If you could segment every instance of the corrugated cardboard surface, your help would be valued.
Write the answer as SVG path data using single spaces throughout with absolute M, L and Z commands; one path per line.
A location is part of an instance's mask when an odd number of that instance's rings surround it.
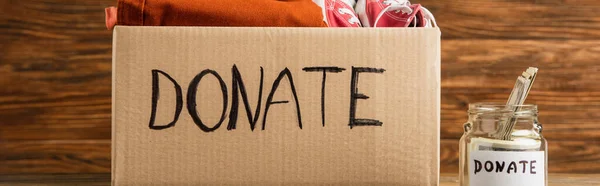
M 412 28 L 364 29 L 282 28 L 212 28 L 190 27 L 117 27 L 114 32 L 113 65 L 113 185 L 275 184 L 366 184 L 437 185 L 439 168 L 440 59 L 440 33 L 438 29 Z M 175 126 L 161 130 L 149 129 L 152 106 L 152 70 L 160 70 L 168 74 L 182 87 L 183 109 Z M 244 104 L 240 96 L 237 129 L 227 130 L 232 100 L 232 68 L 234 63 L 241 74 L 253 116 L 257 105 L 262 66 L 264 70 L 264 81 L 259 119 L 253 132 L 250 128 Z M 188 89 L 197 89 L 196 101 L 197 115 L 209 127 L 213 127 L 221 118 L 224 100 L 219 82 L 213 74 L 204 75 L 197 87 L 189 87 L 193 78 L 206 69 L 214 70 L 222 79 L 227 89 L 227 103 L 224 122 L 214 132 L 204 132 L 194 122 L 188 109 Z M 175 86 L 164 76 L 160 75 L 155 126 L 165 125 L 173 120 L 176 106 Z M 357 85 L 358 92 L 367 95 L 370 99 L 357 99 L 356 118 L 376 119 L 382 122 L 382 126 L 361 126 L 349 127 L 352 71 L 353 67 L 368 67 L 385 69 L 384 73 L 360 73 Z M 299 127 L 298 114 L 289 79 L 285 76 L 273 94 L 272 101 L 290 101 L 282 104 L 271 104 L 263 130 L 262 126 L 267 99 L 273 88 L 274 81 L 286 67 L 292 76 L 303 127 Z M 323 66 L 345 68 L 341 73 L 327 73 L 324 99 L 325 126 L 323 126 L 321 104 L 323 73 L 302 71 L 306 67 L 319 67 Z

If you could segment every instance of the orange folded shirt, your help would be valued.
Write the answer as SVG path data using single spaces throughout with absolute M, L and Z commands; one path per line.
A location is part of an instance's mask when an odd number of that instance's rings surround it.
M 327 25 L 323 20 L 321 8 L 310 0 L 197 0 L 119 0 L 117 8 L 112 7 L 106 9 L 106 23 L 109 30 L 115 25 L 148 26 L 230 26 L 285 27 L 327 27 Z

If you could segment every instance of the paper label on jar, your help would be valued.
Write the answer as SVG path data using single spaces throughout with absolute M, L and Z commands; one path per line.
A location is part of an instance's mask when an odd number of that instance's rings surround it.
M 499 151 L 473 151 L 470 153 L 469 164 L 469 185 L 474 186 L 513 186 L 517 185 L 538 186 L 545 186 L 545 157 L 543 151 L 516 152 L 514 151 L 505 152 Z

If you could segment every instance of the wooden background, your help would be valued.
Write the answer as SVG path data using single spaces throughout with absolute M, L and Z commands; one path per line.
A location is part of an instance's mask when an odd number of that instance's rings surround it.
M 600 173 L 600 0 L 475 0 L 463 1 L 441 0 L 413 0 L 412 3 L 422 3 L 434 13 L 442 30 L 442 88 L 441 171 L 456 173 L 458 168 L 458 140 L 462 133 L 462 125 L 466 120 L 467 103 L 486 101 L 505 102 L 518 74 L 529 66 L 538 66 L 541 70 L 528 101 L 539 105 L 541 121 L 544 125 L 544 134 L 549 142 L 549 171 L 556 173 Z M 103 8 L 115 4 L 116 0 L 0 0 L 0 174 L 55 173 L 110 173 L 111 101 L 111 32 L 105 30 Z

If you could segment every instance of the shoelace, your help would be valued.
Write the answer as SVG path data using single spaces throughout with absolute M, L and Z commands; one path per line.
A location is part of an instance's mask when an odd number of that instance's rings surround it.
M 358 24 L 360 27 L 361 25 L 360 21 L 354 12 L 346 8 L 339 8 L 338 11 L 341 14 L 348 14 L 353 17 L 351 17 L 351 18 L 347 20 L 350 24 Z
M 388 5 L 388 6 L 383 9 L 379 14 L 375 20 L 373 27 L 377 27 L 377 24 L 380 19 L 386 12 L 391 11 L 395 11 L 395 13 L 397 13 L 401 12 L 404 14 L 411 14 L 413 10 L 410 7 L 410 2 L 407 0 L 384 0 L 383 4 Z
M 432 27 L 437 27 L 437 24 L 435 18 L 431 12 L 427 9 L 425 7 L 421 7 L 421 8 L 424 13 L 424 15 L 425 19 L 426 19 L 432 23 L 433 23 Z

